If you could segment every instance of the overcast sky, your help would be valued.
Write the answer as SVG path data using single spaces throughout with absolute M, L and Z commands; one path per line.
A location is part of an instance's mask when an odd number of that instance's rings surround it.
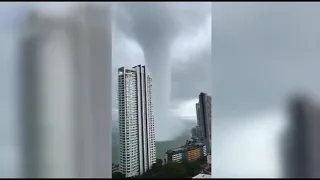
M 212 16 L 212 32 L 213 86 L 213 150 L 214 175 L 220 177 L 274 177 L 281 176 L 277 141 L 284 129 L 286 121 L 285 109 L 288 97 L 294 92 L 303 91 L 312 94 L 314 98 L 319 100 L 320 86 L 318 82 L 320 62 L 320 24 L 318 20 L 320 16 L 320 3 L 213 3 Z
M 114 120 L 117 120 L 117 101 L 116 97 L 117 87 L 117 69 L 122 66 L 132 67 L 139 64 L 146 65 L 153 77 L 153 98 L 155 106 L 155 127 L 157 140 L 165 140 L 172 139 L 182 131 L 183 120 L 196 120 L 195 104 L 200 92 L 204 92 L 211 93 L 211 82 L 210 78 L 211 66 L 211 8 L 210 3 L 119 3 L 114 5 L 113 24 L 113 58 L 114 78 L 113 85 L 114 99 L 113 103 L 114 109 Z M 162 104 L 163 99 L 169 98 L 169 104 Z M 171 111 L 173 117 L 163 116 L 163 114 L 169 114 Z M 160 108 L 167 105 L 170 107 Z M 166 93 L 169 88 L 170 92 Z

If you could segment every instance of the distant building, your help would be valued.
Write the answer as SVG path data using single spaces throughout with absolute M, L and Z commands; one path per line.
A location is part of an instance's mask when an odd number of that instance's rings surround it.
M 303 96 L 296 96 L 290 103 L 289 107 L 290 115 L 290 122 L 288 130 L 284 136 L 283 142 L 281 143 L 284 147 L 283 151 L 285 175 L 283 175 L 287 178 L 316 178 L 320 177 L 320 143 L 319 139 L 320 135 L 320 108 L 314 104 L 310 98 Z
M 163 165 L 167 164 L 168 160 L 167 161 L 167 157 L 166 155 L 163 159 L 163 161 L 162 165 Z
M 195 127 L 191 129 L 191 133 L 192 137 L 195 137 L 196 135 L 196 127 Z
M 118 69 L 118 91 L 119 113 L 120 155 L 120 172 L 126 176 L 124 177 L 131 177 L 144 174 L 148 170 L 149 170 L 156 161 L 155 134 L 152 93 L 152 79 L 151 75 L 144 66 L 139 65 L 132 68 L 127 68 L 123 67 Z
M 197 119 L 198 126 L 200 127 L 202 136 L 207 149 L 207 152 L 211 152 L 211 120 L 212 116 L 211 114 L 212 98 L 205 93 L 200 93 L 199 97 L 199 101 L 196 105 Z
M 201 118 L 200 113 L 201 115 L 200 104 L 199 103 L 196 103 L 196 108 L 197 122 L 197 126 L 200 127 L 201 125 L 201 123 L 200 116 Z
M 201 127 L 200 126 L 196 126 L 195 129 L 195 134 L 197 138 L 202 139 L 203 139 Z
M 211 154 L 207 154 L 207 164 L 211 164 Z
M 198 138 L 196 137 L 191 137 L 190 139 L 186 140 L 186 141 L 185 145 L 189 145 L 194 144 L 198 142 Z
M 112 164 L 112 173 L 120 172 L 119 171 L 119 165 L 117 164 Z
M 204 153 L 202 148 L 200 147 L 190 147 L 189 149 L 188 147 L 187 155 L 188 161 L 193 161 L 199 159 L 201 156 L 201 152 L 203 152 L 202 156 L 204 156 Z
M 202 132 L 200 126 L 197 126 L 191 129 L 191 133 L 192 137 L 195 137 L 199 139 L 202 137 Z
M 179 162 L 179 163 L 183 161 L 183 159 L 186 159 L 186 149 L 181 147 L 179 148 L 177 148 L 170 150 L 169 149 L 166 153 L 168 162 Z
M 194 143 L 196 144 L 187 145 L 177 148 L 169 150 L 166 152 L 166 156 L 167 162 L 176 162 L 189 161 L 193 161 L 198 159 L 207 155 L 206 148 L 206 146 L 202 143 Z

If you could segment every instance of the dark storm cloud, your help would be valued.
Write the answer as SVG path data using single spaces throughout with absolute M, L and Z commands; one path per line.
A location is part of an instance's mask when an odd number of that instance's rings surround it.
M 117 28 L 126 34 L 130 37 L 139 41 L 143 47 L 147 47 L 157 45 L 161 48 L 159 45 L 167 45 L 171 43 L 179 32 L 182 31 L 192 30 L 200 24 L 210 13 L 210 8 L 209 3 L 195 3 L 189 2 L 191 3 L 120 3 L 114 4 L 114 22 Z
M 127 37 L 135 40 L 141 47 L 143 51 L 145 62 L 149 70 L 152 74 L 153 80 L 153 88 L 154 110 L 156 119 L 155 124 L 157 128 L 157 138 L 164 139 L 168 139 L 171 133 L 161 133 L 165 131 L 175 132 L 175 129 L 170 129 L 165 122 L 171 122 L 172 126 L 173 127 L 178 124 L 168 112 L 170 107 L 171 87 L 171 69 L 172 61 L 170 58 L 172 45 L 181 32 L 194 32 L 198 27 L 206 18 L 210 12 L 210 7 L 208 3 L 116 3 L 113 10 L 115 30 L 119 30 L 124 33 Z M 189 78 L 186 76 L 180 76 L 184 78 Z
M 224 3 L 213 3 L 212 18 L 212 35 L 213 85 L 214 102 L 213 106 L 214 116 L 226 116 L 250 113 L 261 109 L 265 109 L 282 106 L 287 95 L 292 91 L 302 89 L 312 92 L 320 92 L 320 85 L 317 81 L 317 78 L 320 74 L 319 68 L 320 64 L 320 24 L 318 20 L 320 16 L 320 3 Z
M 192 56 L 188 58 L 190 59 L 184 63 L 179 63 L 179 68 L 173 68 L 172 75 L 172 99 L 176 101 L 176 102 L 198 98 L 199 92 L 205 92 L 211 94 L 212 90 L 211 77 L 212 77 L 211 73 L 212 68 L 211 63 L 211 47 L 209 46 L 198 53 Z
M 172 41 L 174 41 L 181 32 L 185 33 L 195 31 L 206 19 L 211 12 L 210 4 L 206 3 L 194 3 L 119 3 L 114 6 L 114 19 L 115 29 L 124 32 L 129 38 L 136 39 L 143 48 L 147 51 L 153 49 L 170 48 Z M 206 86 L 208 85 L 199 79 L 208 79 L 207 73 L 211 70 L 208 61 L 210 57 L 210 53 L 211 49 L 201 50 L 201 53 L 200 53 L 188 58 L 192 61 L 179 64 L 180 68 L 172 72 L 172 98 L 180 100 L 194 98 L 199 92 L 201 86 Z M 158 60 L 158 58 L 151 58 L 150 61 L 154 60 Z M 202 89 L 207 90 L 207 87 Z M 161 50 L 156 52 L 162 52 Z

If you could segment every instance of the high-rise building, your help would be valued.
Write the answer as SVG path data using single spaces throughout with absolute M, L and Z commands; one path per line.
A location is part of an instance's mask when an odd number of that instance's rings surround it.
M 210 155 L 211 151 L 211 120 L 212 116 L 211 114 L 212 98 L 205 93 L 200 93 L 199 97 L 199 101 L 196 105 L 197 116 L 198 126 L 200 127 L 201 131 L 202 137 L 204 140 L 205 146 L 206 144 L 207 151 Z
M 123 67 L 118 69 L 118 94 L 119 116 L 120 147 L 120 172 L 127 177 L 131 177 L 144 174 L 156 161 L 155 136 L 154 118 L 152 96 L 152 78 L 145 66 L 138 65 L 132 68 L 127 68 Z
M 283 140 L 280 145 L 283 145 L 284 169 L 285 171 L 284 176 L 290 178 L 320 178 L 320 143 L 319 139 L 320 135 L 320 109 L 309 97 L 297 95 L 290 103 L 289 113 L 290 115 L 290 120 L 289 125 L 287 130 L 283 136 Z
M 198 126 L 194 127 L 191 129 L 191 136 L 195 138 L 201 139 L 202 137 L 202 132 L 200 127 Z
M 200 110 L 200 104 L 198 103 L 196 103 L 196 108 L 197 122 L 197 127 L 200 127 L 201 125 L 200 116 L 201 118 L 200 113 L 201 113 Z
M 21 177 L 34 178 L 63 178 L 90 177 L 111 178 L 111 164 L 112 160 L 111 151 L 111 91 L 111 23 L 109 7 L 104 5 L 86 5 L 74 8 L 64 14 L 60 12 L 50 13 L 37 8 L 31 11 L 25 28 L 23 28 L 24 36 L 22 40 L 21 55 L 21 92 L 22 104 L 21 128 L 22 169 Z

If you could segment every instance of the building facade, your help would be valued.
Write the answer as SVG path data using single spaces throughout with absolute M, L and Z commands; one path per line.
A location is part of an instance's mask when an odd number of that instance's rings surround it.
M 211 121 L 212 117 L 211 112 L 212 100 L 211 96 L 209 96 L 205 93 L 200 93 L 199 97 L 199 101 L 196 105 L 197 116 L 198 126 L 200 127 L 202 136 L 207 149 L 206 151 L 209 152 L 207 153 L 211 152 Z
M 208 154 L 207 157 L 207 164 L 210 164 L 211 166 L 211 154 Z
M 191 148 L 189 149 L 188 149 L 187 153 L 188 161 L 193 161 L 199 159 L 201 156 L 200 152 L 201 148 Z
M 118 94 L 119 116 L 120 147 L 120 172 L 127 177 L 131 177 L 144 174 L 156 161 L 155 136 L 154 118 L 152 98 L 152 78 L 145 66 L 138 65 L 132 68 L 127 68 L 123 67 L 118 69 Z
M 200 117 L 201 113 L 200 104 L 198 103 L 196 103 L 196 108 L 197 122 L 197 127 L 200 127 L 201 125 L 201 121 L 200 119 L 201 115 Z
M 79 5 L 67 14 L 61 14 L 45 12 L 40 9 L 34 9 L 30 11 L 23 31 L 20 66 L 22 107 L 21 111 L 21 141 L 22 159 L 21 176 L 28 178 L 83 178 L 87 177 L 98 178 L 111 178 L 111 168 L 111 108 L 108 103 L 112 101 L 111 88 L 111 45 L 112 41 L 110 11 L 109 6 Z
M 192 137 L 196 137 L 196 127 L 195 127 L 191 129 L 191 135 Z
M 167 162 L 175 162 L 180 163 L 183 161 L 194 161 L 202 157 L 204 157 L 207 155 L 206 150 L 206 146 L 202 143 L 193 143 L 195 144 L 191 144 L 187 145 L 177 148 L 169 150 L 166 153 L 166 158 L 165 158 Z
M 181 147 L 179 148 L 177 148 L 169 150 L 166 153 L 166 161 L 169 162 L 176 162 L 181 163 L 186 156 L 186 149 Z

